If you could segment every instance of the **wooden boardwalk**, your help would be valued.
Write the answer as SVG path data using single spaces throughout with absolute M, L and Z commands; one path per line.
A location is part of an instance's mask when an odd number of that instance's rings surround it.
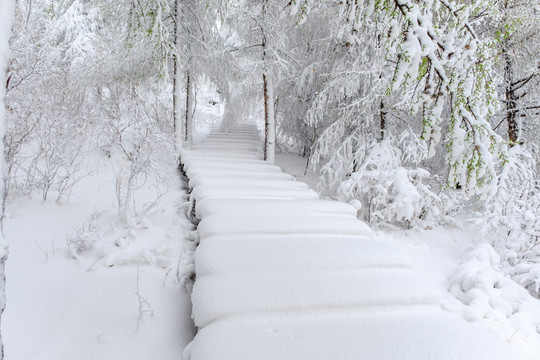
M 373 240 L 370 228 L 356 218 L 356 210 L 348 204 L 319 199 L 318 194 L 280 169 L 261 160 L 259 135 L 254 127 L 244 126 L 227 133 L 212 133 L 205 141 L 182 153 L 182 163 L 192 189 L 190 201 L 195 215 L 200 221 L 198 228 L 199 245 L 195 254 L 196 279 L 192 295 L 194 322 L 198 329 L 196 337 L 184 353 L 184 359 L 201 360 L 252 360 L 323 359 L 328 360 L 355 359 L 416 360 L 513 359 L 505 342 L 438 308 L 440 293 L 411 270 L 410 262 L 400 251 Z

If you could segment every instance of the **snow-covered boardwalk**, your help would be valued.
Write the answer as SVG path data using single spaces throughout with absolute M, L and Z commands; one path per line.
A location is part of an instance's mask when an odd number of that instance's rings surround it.
M 213 133 L 205 141 L 182 154 L 182 161 L 192 189 L 191 199 L 196 217 L 200 220 L 198 231 L 200 242 L 195 255 L 196 277 L 192 295 L 194 321 L 198 329 L 197 335 L 185 352 L 185 359 L 208 360 L 368 359 L 372 360 L 513 359 L 503 342 L 439 308 L 439 294 L 411 269 L 409 261 L 400 251 L 373 240 L 370 228 L 356 218 L 356 210 L 347 204 L 319 199 L 318 194 L 280 169 L 261 160 L 259 137 L 256 128 L 244 126 L 227 133 Z

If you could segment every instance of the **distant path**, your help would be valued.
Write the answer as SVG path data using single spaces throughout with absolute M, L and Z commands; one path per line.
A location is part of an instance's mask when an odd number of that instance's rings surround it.
M 255 127 L 241 126 L 228 133 L 212 133 L 205 141 L 182 153 L 182 162 L 192 190 L 191 199 L 195 216 L 199 219 L 198 232 L 200 242 L 195 255 L 196 277 L 192 295 L 194 321 L 199 330 L 194 340 L 185 352 L 185 360 L 316 360 L 370 360 L 513 359 L 504 342 L 439 309 L 439 294 L 411 271 L 409 260 L 400 251 L 373 240 L 370 228 L 356 218 L 356 210 L 348 204 L 323 200 L 305 184 L 282 172 L 279 167 L 270 165 L 261 160 L 259 135 Z

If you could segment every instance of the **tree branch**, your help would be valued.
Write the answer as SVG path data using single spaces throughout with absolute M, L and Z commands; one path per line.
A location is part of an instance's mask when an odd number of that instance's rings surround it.
M 536 76 L 538 76 L 538 73 L 532 73 L 531 75 L 526 78 L 521 79 L 511 84 L 512 89 L 510 90 L 513 92 L 517 91 L 518 90 L 524 86 L 531 80 Z M 540 70 L 540 65 L 539 68 Z

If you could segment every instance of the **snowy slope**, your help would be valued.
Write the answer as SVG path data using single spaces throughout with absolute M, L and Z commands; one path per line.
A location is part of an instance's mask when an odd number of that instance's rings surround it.
M 6 360 L 144 360 L 148 359 L 179 360 L 184 347 L 192 338 L 190 298 L 182 285 L 175 280 L 176 266 L 181 255 L 187 220 L 176 210 L 185 196 L 177 179 L 170 190 L 163 193 L 158 205 L 151 211 L 142 214 L 130 224 L 120 224 L 116 222 L 114 176 L 108 160 L 102 160 L 99 167 L 90 160 L 88 166 L 94 174 L 83 179 L 73 191 L 70 204 L 45 203 L 38 199 L 19 198 L 8 205 L 4 230 L 10 245 L 10 254 L 7 263 L 7 306 L 2 321 Z M 82 226 L 86 233 L 79 236 L 94 236 L 100 242 L 95 249 L 81 255 L 78 260 L 72 258 L 68 251 L 67 243 Z M 137 192 L 137 200 L 142 204 L 153 199 L 154 180 L 149 178 L 147 184 Z M 88 220 L 97 211 L 102 214 L 94 229 L 88 229 Z M 172 179 L 178 178 L 174 164 L 162 170 L 170 173 Z
M 405 252 L 374 240 L 371 228 L 356 219 L 356 211 L 352 206 L 319 200 L 317 194 L 280 172 L 278 168 L 256 160 L 257 130 L 244 125 L 227 133 L 210 135 L 205 141 L 182 154 L 182 161 L 192 187 L 191 202 L 200 221 L 198 228 L 199 246 L 195 254 L 196 279 L 192 295 L 194 321 L 200 330 L 191 344 L 185 351 L 185 358 L 194 360 L 223 359 L 452 359 L 521 359 L 514 349 L 495 335 L 467 323 L 463 319 L 439 309 L 441 290 L 413 269 Z

